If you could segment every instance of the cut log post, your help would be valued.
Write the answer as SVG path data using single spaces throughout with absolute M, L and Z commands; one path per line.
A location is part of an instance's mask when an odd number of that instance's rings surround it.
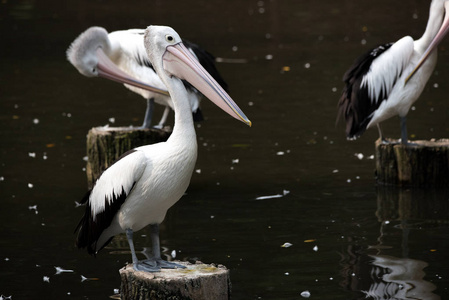
M 381 184 L 414 187 L 449 187 L 449 139 L 439 139 L 441 140 L 421 141 L 414 141 L 409 145 L 403 145 L 398 141 L 389 139 L 389 143 L 384 143 L 377 139 L 375 146 L 376 150 L 376 172 L 377 182 Z
M 177 262 L 176 263 L 186 266 L 186 269 L 163 269 L 159 272 L 151 273 L 136 271 L 133 268 L 131 263 L 120 270 L 121 282 L 121 300 L 142 299 L 161 300 L 165 299 L 176 300 L 230 300 L 231 288 L 229 269 L 221 265 L 216 266 L 212 264 L 204 264 L 200 262 L 193 264 L 186 262 Z
M 100 174 L 124 153 L 136 147 L 166 141 L 172 132 L 166 129 L 141 129 L 125 127 L 95 127 L 88 132 L 87 139 L 87 162 L 86 171 L 88 182 L 88 187 L 91 188 Z

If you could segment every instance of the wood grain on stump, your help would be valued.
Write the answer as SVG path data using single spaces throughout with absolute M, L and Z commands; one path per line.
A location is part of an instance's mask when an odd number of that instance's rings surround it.
M 120 270 L 121 282 L 121 290 L 120 292 L 122 300 L 140 299 L 159 300 L 226 300 L 230 299 L 230 292 L 231 288 L 229 270 L 225 267 L 220 265 L 216 266 L 212 264 L 205 264 L 198 262 L 195 264 L 177 261 L 176 263 L 186 266 L 186 269 L 163 269 L 159 272 L 152 273 L 137 271 L 133 269 L 132 264 L 130 264 Z
M 384 143 L 379 140 L 375 142 L 376 154 L 376 171 L 377 181 L 382 184 L 391 185 L 421 187 L 449 187 L 449 139 L 441 139 L 428 141 L 422 140 L 418 141 L 414 141 L 409 145 L 402 145 L 399 141 L 389 140 L 389 143 Z

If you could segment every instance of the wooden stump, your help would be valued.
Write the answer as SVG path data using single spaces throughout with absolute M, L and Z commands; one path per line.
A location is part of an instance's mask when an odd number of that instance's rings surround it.
M 382 184 L 389 185 L 424 187 L 449 187 L 449 139 L 440 139 L 442 140 L 420 141 L 413 141 L 411 145 L 403 146 L 399 141 L 391 140 L 387 143 L 383 143 L 379 140 L 376 141 L 376 173 L 377 181 Z
M 226 300 L 230 299 L 231 289 L 229 270 L 220 264 L 217 268 L 214 264 L 207 265 L 200 262 L 193 264 L 186 262 L 177 262 L 176 263 L 181 264 L 187 267 L 186 269 L 163 269 L 159 272 L 151 273 L 136 271 L 133 268 L 131 263 L 120 270 L 121 282 L 121 300 L 141 299 L 158 300 L 168 299 L 173 300 Z
M 126 127 L 95 127 L 90 130 L 87 136 L 87 155 L 88 159 L 86 168 L 86 172 L 88 181 L 88 187 L 91 188 L 100 174 L 124 153 L 136 147 L 166 141 L 172 132 L 165 129 L 141 129 Z

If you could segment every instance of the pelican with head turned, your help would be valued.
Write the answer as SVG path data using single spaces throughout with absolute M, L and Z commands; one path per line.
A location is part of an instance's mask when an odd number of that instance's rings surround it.
M 357 138 L 367 129 L 377 125 L 381 139 L 383 139 L 379 123 L 398 114 L 401 122 L 401 144 L 408 144 L 406 117 L 411 106 L 420 96 L 436 65 L 437 59 L 437 53 L 433 48 L 426 55 L 419 68 L 415 68 L 435 37 L 439 36 L 438 31 L 448 27 L 448 0 L 432 0 L 430 7 L 429 17 L 425 31 L 421 38 L 415 41 L 409 36 L 404 37 L 396 42 L 382 45 L 369 51 L 357 59 L 344 75 L 345 86 L 338 104 L 338 115 L 337 120 L 344 117 L 346 124 L 346 134 L 349 140 Z
M 89 77 L 102 77 L 124 83 L 127 88 L 140 95 L 148 101 L 143 124 L 140 128 L 151 128 L 153 112 L 155 103 L 165 106 L 162 118 L 154 128 L 162 128 L 165 124 L 170 111 L 174 106 L 166 87 L 157 74 L 146 53 L 143 40 L 145 29 L 133 29 L 116 31 L 108 33 L 103 27 L 90 27 L 74 40 L 67 51 L 67 57 L 71 64 L 83 75 Z M 192 54 L 226 91 L 227 86 L 215 66 L 215 58 L 208 52 L 191 42 L 183 39 L 183 42 Z M 195 121 L 201 121 L 203 118 L 200 107 L 201 93 L 186 81 L 185 83 L 188 94 L 188 98 Z M 122 78 L 131 76 L 139 83 L 128 82 Z

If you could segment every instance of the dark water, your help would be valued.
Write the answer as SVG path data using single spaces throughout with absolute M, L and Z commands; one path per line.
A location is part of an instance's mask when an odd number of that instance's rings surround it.
M 0 2 L 0 202 L 0 294 L 18 299 L 107 299 L 120 285 L 118 269 L 130 260 L 126 241 L 122 236 L 95 258 L 74 247 L 73 231 L 83 211 L 74 205 L 86 192 L 85 155 L 86 132 L 92 127 L 109 123 L 114 126 L 141 124 L 145 107 L 144 100 L 119 85 L 105 80 L 83 78 L 65 59 L 65 50 L 73 39 L 89 26 L 102 25 L 110 31 L 156 24 L 171 25 L 183 37 L 200 44 L 218 57 L 247 60 L 247 63 L 222 63 L 217 65 L 230 87 L 232 96 L 254 123 L 252 129 L 230 118 L 205 99 L 202 105 L 206 119 L 197 130 L 200 149 L 196 169 L 187 195 L 170 210 L 161 230 L 161 242 L 168 255 L 175 249 L 178 259 L 220 263 L 231 269 L 233 299 L 302 299 L 301 292 L 310 291 L 310 299 L 449 299 L 449 192 L 445 190 L 403 190 L 376 186 L 374 179 L 374 143 L 378 131 L 370 129 L 358 142 L 345 141 L 342 125 L 335 127 L 336 104 L 342 87 L 341 76 L 359 54 L 380 43 L 394 41 L 407 34 L 419 38 L 427 21 L 429 1 L 292 1 L 157 1 L 4 1 Z M 441 45 L 438 65 L 421 98 L 409 114 L 409 132 L 414 139 L 447 138 L 449 134 L 449 55 L 446 41 Z M 400 121 L 394 118 L 384 123 L 385 135 L 398 138 Z M 150 246 L 146 229 L 138 233 L 137 247 Z M 286 196 L 262 200 L 255 198 L 278 194 Z M 55 267 L 74 271 L 57 274 Z M 82 282 L 81 276 L 96 279 Z M 292 247 L 280 247 L 289 242 Z

